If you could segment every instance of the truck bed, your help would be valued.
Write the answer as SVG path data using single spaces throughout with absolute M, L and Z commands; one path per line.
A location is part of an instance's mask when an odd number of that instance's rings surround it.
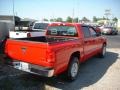
M 23 38 L 16 38 L 8 39 L 6 45 L 6 51 L 5 51 L 8 56 L 14 60 L 20 60 L 20 61 L 29 63 L 42 66 L 51 67 L 53 63 L 49 63 L 49 61 L 47 61 L 49 57 L 48 53 L 51 52 L 52 52 L 50 48 L 49 44 L 53 44 L 51 45 L 61 43 L 65 41 L 68 41 L 75 40 L 74 36 L 73 38 L 71 37 L 55 37 L 51 36 L 53 37 L 47 36 L 39 36 L 41 37 L 37 37 Z
M 77 38 L 67 37 L 55 37 L 51 36 L 53 37 L 47 36 L 38 36 L 40 37 L 36 37 L 22 38 L 14 38 L 14 40 L 18 40 L 31 41 L 39 42 L 50 43 L 60 42 L 72 40 L 75 40 Z

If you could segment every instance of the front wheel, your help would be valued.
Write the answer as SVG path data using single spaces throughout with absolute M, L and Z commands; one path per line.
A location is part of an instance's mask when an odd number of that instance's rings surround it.
M 75 80 L 78 74 L 79 68 L 79 59 L 76 57 L 72 57 L 70 63 L 68 67 L 67 74 L 68 80 L 72 81 Z

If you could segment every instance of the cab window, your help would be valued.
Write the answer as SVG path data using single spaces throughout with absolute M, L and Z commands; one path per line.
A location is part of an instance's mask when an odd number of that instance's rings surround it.
M 97 34 L 93 28 L 91 27 L 90 26 L 89 30 L 92 37 L 95 37 Z
M 89 26 L 82 26 L 82 30 L 85 38 L 87 38 L 91 37 L 89 28 L 87 27 Z

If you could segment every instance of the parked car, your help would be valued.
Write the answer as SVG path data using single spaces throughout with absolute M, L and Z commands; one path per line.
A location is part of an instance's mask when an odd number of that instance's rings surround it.
M 45 35 L 46 30 L 47 26 L 51 23 L 47 22 L 43 22 L 37 21 L 39 22 L 35 22 L 33 25 L 32 30 L 34 31 L 38 31 L 42 34 L 39 35 Z
M 100 26 L 92 26 L 95 28 L 96 32 L 101 34 L 102 32 L 102 28 L 101 30 Z
M 105 38 L 96 32 L 96 30 L 92 27 L 87 25 L 83 25 L 78 23 L 53 23 L 49 25 L 47 29 L 46 36 L 32 37 L 28 38 L 24 38 L 8 39 L 6 45 L 6 49 L 5 51 L 6 55 L 12 59 L 12 66 L 17 69 L 31 73 L 49 77 L 55 76 L 65 72 L 68 79 L 71 80 L 75 80 L 77 76 L 79 71 L 79 67 L 80 63 L 84 62 L 91 57 L 95 55 L 100 55 L 98 56 L 103 57 L 105 56 L 106 48 L 107 43 Z
M 41 30 L 39 31 L 45 30 L 49 23 L 50 22 L 46 22 L 38 21 L 34 23 L 32 29 L 33 30 Z
M 32 30 L 33 24 L 34 26 L 35 21 L 31 22 L 29 24 L 28 30 Z
M 118 30 L 114 27 L 104 27 L 102 30 L 102 34 L 115 35 L 119 34 L 118 33 Z
M 45 32 L 46 30 L 45 30 L 47 27 L 49 23 L 44 23 L 44 22 L 39 23 L 39 22 L 35 22 L 34 24 L 32 23 L 32 27 L 31 26 L 28 28 L 29 30 L 23 30 L 23 29 L 20 29 L 18 28 L 18 30 L 13 30 L 13 31 L 10 31 L 10 38 L 26 38 L 27 37 L 45 36 Z M 31 25 L 31 24 L 30 25 Z

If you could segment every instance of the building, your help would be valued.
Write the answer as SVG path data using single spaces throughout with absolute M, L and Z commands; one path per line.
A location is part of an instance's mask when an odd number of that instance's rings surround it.
M 6 21 L 9 22 L 7 21 L 13 22 L 13 17 L 14 16 L 6 15 L 0 15 L 0 21 Z M 20 17 L 16 16 L 14 17 L 15 19 L 14 23 L 15 21 L 15 24 L 19 22 L 21 19 Z
M 9 30 L 14 30 L 14 24 L 15 22 L 15 27 L 29 27 L 29 25 L 30 25 L 37 20 L 27 18 L 21 19 L 20 17 L 16 16 L 15 15 L 14 19 L 15 20 L 13 24 L 13 16 L 7 15 L 0 15 L 0 22 L 2 23 L 6 23 L 7 27 L 8 25 Z
M 14 23 L 13 22 L 13 16 L 7 15 L 0 15 L 0 24 L 1 24 L 0 28 L 6 31 L 14 30 L 14 25 L 15 22 L 15 26 L 19 21 L 20 23 L 21 18 L 20 18 L 17 16 L 14 17 L 15 19 Z
M 118 19 L 117 27 L 120 28 L 120 19 Z

